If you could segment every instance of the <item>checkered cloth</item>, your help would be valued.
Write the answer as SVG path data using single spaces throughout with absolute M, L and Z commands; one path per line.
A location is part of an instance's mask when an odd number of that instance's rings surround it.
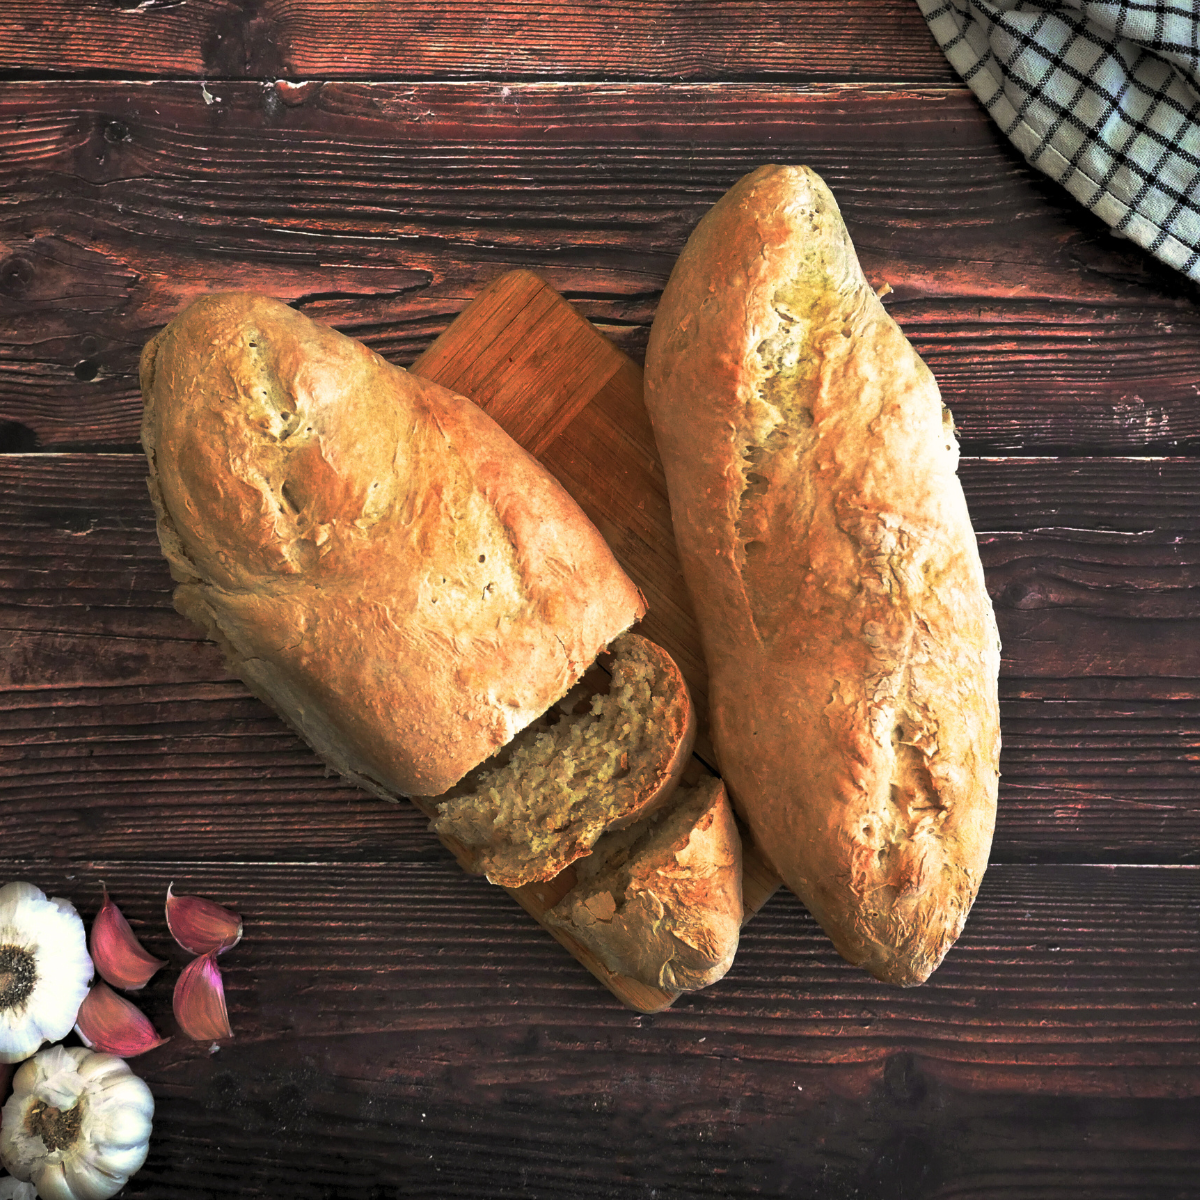
M 932 32 L 948 59 L 1027 160 L 1057 181 L 1108 224 L 1193 279 L 1200 277 L 1200 0 L 917 0 Z

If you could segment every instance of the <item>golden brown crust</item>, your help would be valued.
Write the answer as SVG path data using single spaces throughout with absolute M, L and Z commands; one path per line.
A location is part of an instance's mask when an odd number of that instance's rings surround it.
M 234 670 L 288 719 L 335 769 L 382 796 L 441 793 L 567 691 L 604 647 L 644 613 L 644 602 L 594 527 L 554 479 L 471 402 L 390 364 L 362 345 L 266 297 L 234 292 L 195 301 L 147 346 L 142 356 L 143 432 L 161 544 L 177 581 L 176 606 L 223 645 Z
M 956 467 L 957 443 L 934 380 L 865 281 L 831 193 L 808 168 L 766 166 L 741 180 L 701 222 L 678 261 L 655 319 L 646 361 L 646 395 L 667 477 L 675 527 L 710 667 L 713 735 L 726 784 L 764 852 L 829 933 L 841 953 L 883 979 L 906 986 L 927 979 L 961 930 L 985 869 L 993 830 L 998 773 L 998 636 Z
M 691 991 L 708 986 L 724 976 L 735 959 L 743 913 L 741 883 L 741 842 L 722 781 L 710 778 L 694 788 L 677 789 L 667 810 L 645 818 L 629 828 L 600 839 L 592 855 L 577 864 L 578 883 L 546 917 L 547 923 L 563 929 L 598 956 L 608 970 L 666 990 Z

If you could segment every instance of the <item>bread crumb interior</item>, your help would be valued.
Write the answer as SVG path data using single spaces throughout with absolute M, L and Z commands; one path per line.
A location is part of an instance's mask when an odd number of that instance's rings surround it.
M 647 811 L 646 796 L 658 789 L 686 723 L 686 706 L 680 703 L 677 680 L 658 648 L 636 636 L 623 636 L 612 645 L 612 676 L 607 689 L 591 696 L 588 677 L 538 721 L 520 732 L 510 743 L 440 799 L 434 831 L 477 853 L 478 869 L 495 882 L 514 887 L 535 879 L 550 879 L 572 861 L 588 853 L 605 830 L 622 828 Z

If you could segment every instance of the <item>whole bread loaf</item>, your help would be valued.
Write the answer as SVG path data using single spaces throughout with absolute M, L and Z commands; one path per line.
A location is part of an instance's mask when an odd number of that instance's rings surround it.
M 642 598 L 592 524 L 557 482 L 476 406 L 459 396 L 390 364 L 363 345 L 267 297 L 236 293 L 196 300 L 145 347 L 140 367 L 145 408 L 142 435 L 161 545 L 177 582 L 175 605 L 223 646 L 232 668 L 291 723 L 334 769 L 381 796 L 442 793 L 566 693 L 607 645 L 645 612 Z
M 953 424 L 932 377 L 863 276 L 833 196 L 815 173 L 803 167 L 764 166 L 740 181 L 700 222 L 675 267 L 653 324 L 646 362 L 646 398 L 664 465 L 685 575 L 694 601 L 709 667 L 712 729 L 722 775 L 757 844 L 830 935 L 840 953 L 882 979 L 905 986 L 925 981 L 961 931 L 986 867 L 994 823 L 998 773 L 998 635 L 961 486 Z

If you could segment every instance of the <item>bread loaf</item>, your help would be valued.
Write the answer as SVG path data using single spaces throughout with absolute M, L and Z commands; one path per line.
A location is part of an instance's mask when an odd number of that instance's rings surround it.
M 270 298 L 226 293 L 195 301 L 146 346 L 140 366 L 145 409 L 142 431 L 160 540 L 176 582 L 175 605 L 223 646 L 232 669 L 288 720 L 335 770 L 384 797 L 443 792 L 566 693 L 606 645 L 643 615 L 643 599 L 585 515 L 554 479 L 471 402 L 388 363 L 368 348 Z
M 962 930 L 988 861 L 999 773 L 998 636 L 956 467 L 958 452 L 952 421 L 931 375 L 864 279 L 832 194 L 808 168 L 764 166 L 742 180 L 700 222 L 675 267 L 654 321 L 646 361 L 646 398 L 664 465 L 684 571 L 694 601 L 709 667 L 712 730 L 723 778 L 762 851 L 826 929 L 840 953 L 884 980 L 907 986 L 925 981 Z
M 666 990 L 693 991 L 721 980 L 732 964 L 737 949 L 743 912 L 741 842 L 722 782 L 711 777 L 694 788 L 678 788 L 665 810 L 649 815 L 630 827 L 601 837 L 592 854 L 577 865 L 577 884 L 545 917 L 548 924 L 563 929 L 597 955 L 608 970 Z
M 524 729 L 507 746 L 441 797 L 433 829 L 455 852 L 466 870 L 486 875 L 491 882 L 511 887 L 551 878 L 588 853 L 605 831 L 623 829 L 667 800 L 676 787 L 695 742 L 695 718 L 686 685 L 676 664 L 662 648 L 631 632 L 612 644 L 612 684 L 594 693 L 579 685 L 580 697 L 570 692 L 559 707 Z

